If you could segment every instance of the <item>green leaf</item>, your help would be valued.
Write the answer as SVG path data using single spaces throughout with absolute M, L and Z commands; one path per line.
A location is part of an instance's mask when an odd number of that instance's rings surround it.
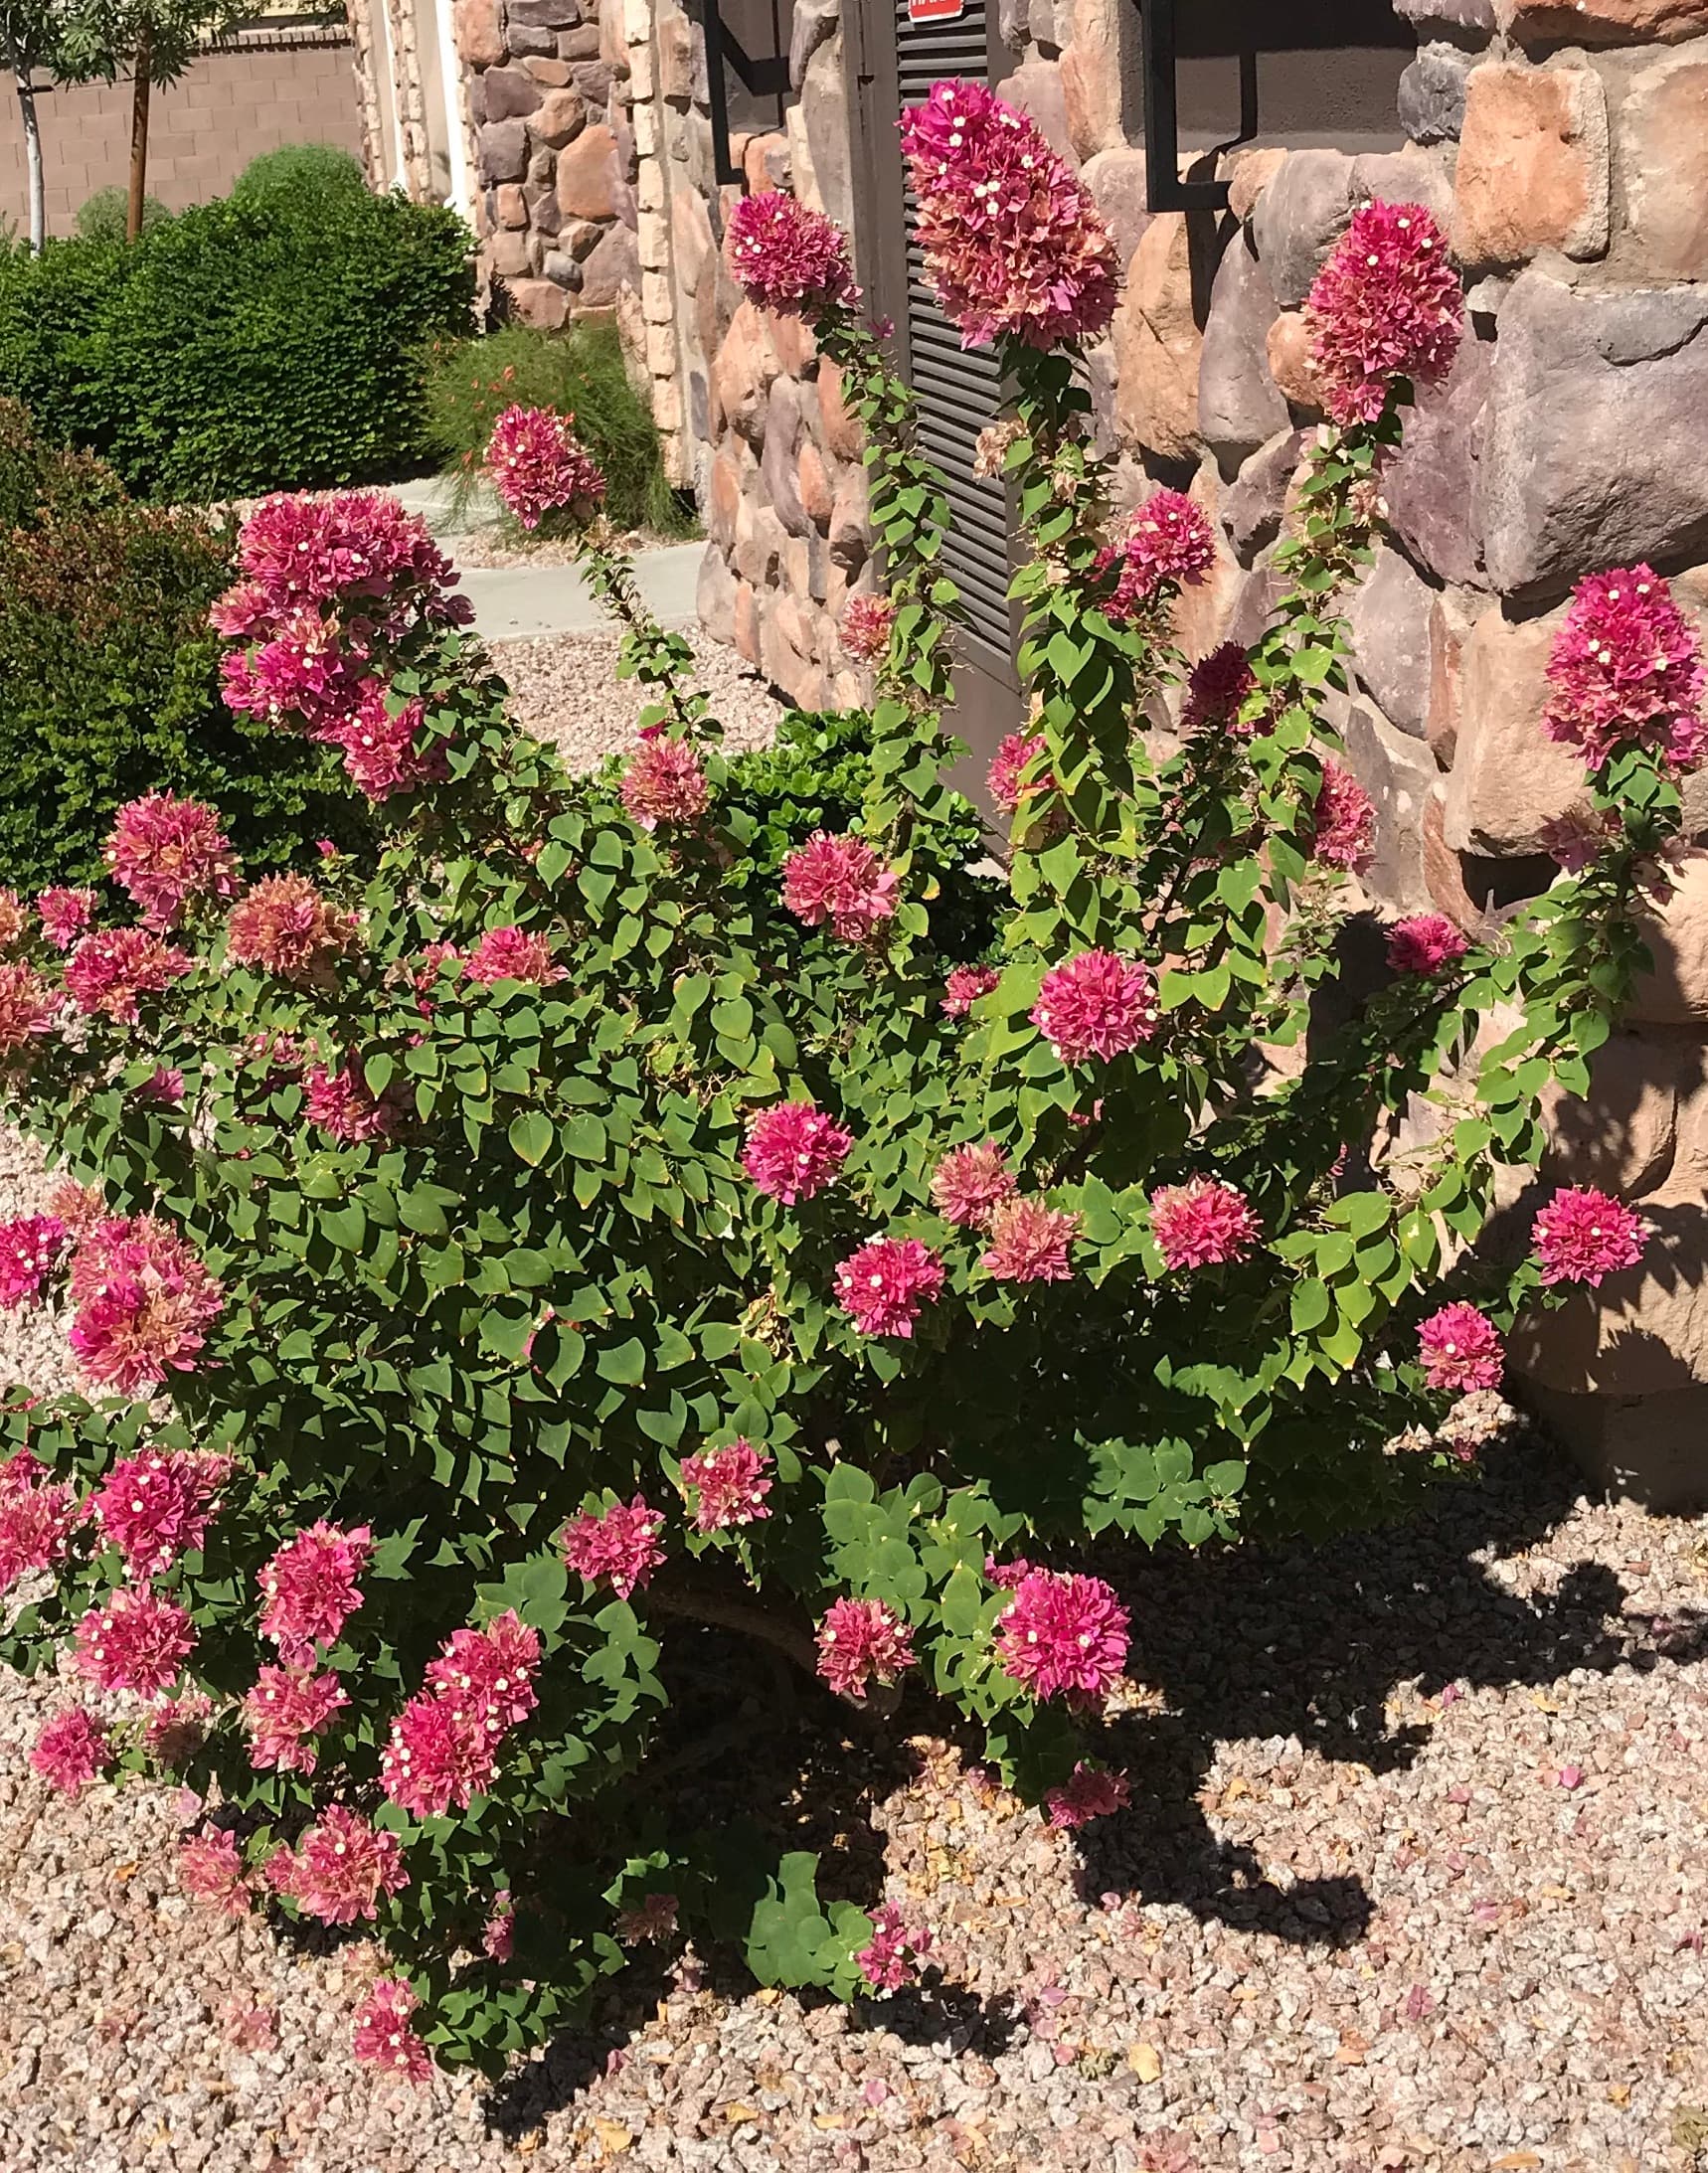
M 519 1159 L 531 1166 L 537 1167 L 543 1163 L 551 1149 L 556 1134 L 551 1119 L 541 1110 L 519 1112 L 512 1120 L 508 1129 L 508 1137 L 512 1149 Z

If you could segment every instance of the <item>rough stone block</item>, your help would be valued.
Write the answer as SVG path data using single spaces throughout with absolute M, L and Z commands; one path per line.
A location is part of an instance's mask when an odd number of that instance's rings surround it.
M 1353 161 L 1345 155 L 1330 149 L 1304 149 L 1290 154 L 1265 188 L 1252 216 L 1258 251 L 1281 309 L 1295 309 L 1302 303 L 1315 276 L 1350 218 L 1353 207 Z
M 1116 420 L 1125 438 L 1169 459 L 1194 457 L 1198 448 L 1198 393 L 1202 336 L 1194 314 L 1190 236 L 1184 215 L 1168 214 L 1156 218 L 1143 236 L 1128 268 L 1126 286 L 1111 328 L 1117 371 Z
M 489 68 L 480 78 L 483 108 L 488 123 L 531 115 L 541 104 L 542 92 L 536 82 L 520 68 Z
M 781 368 L 765 319 L 754 305 L 744 300 L 735 312 L 713 365 L 713 379 L 723 412 L 731 426 L 752 444 L 758 445 L 763 438 L 769 391 Z
M 852 461 L 860 457 L 864 443 L 863 423 L 844 401 L 842 375 L 838 366 L 827 359 L 821 363 L 816 380 L 824 448 L 837 461 Z
M 855 226 L 855 202 L 848 104 L 844 89 L 842 41 L 839 34 L 814 52 L 806 67 L 799 102 L 800 125 L 809 148 L 814 192 L 823 213 L 848 232 Z
M 634 235 L 621 225 L 609 228 L 582 265 L 583 278 L 582 295 L 584 306 L 591 308 L 614 306 L 622 294 L 638 286 L 639 272 Z
M 1390 529 L 1414 559 L 1450 584 L 1470 585 L 1482 581 L 1476 486 L 1483 422 L 1496 347 L 1466 334 L 1446 380 L 1437 386 L 1420 388 L 1417 402 L 1406 420 L 1401 451 L 1387 471 L 1384 487 Z
M 1152 218 L 1146 206 L 1146 164 L 1143 150 L 1124 146 L 1099 152 L 1087 161 L 1082 177 L 1112 235 L 1122 263 L 1129 261 Z
M 478 163 L 483 180 L 490 184 L 522 181 L 527 169 L 529 149 L 525 124 L 520 118 L 484 124 L 476 133 Z
M 512 27 L 522 25 L 559 32 L 577 27 L 582 22 L 582 10 L 577 0 L 506 0 L 506 21 Z
M 565 218 L 604 220 L 615 216 L 617 179 L 612 131 L 602 123 L 588 126 L 559 153 L 557 164 L 557 201 Z
M 1432 903 L 1423 865 L 1423 815 L 1438 778 L 1435 763 L 1424 747 L 1355 700 L 1348 705 L 1341 725 L 1347 764 L 1374 798 L 1377 816 L 1373 861 L 1359 879 L 1366 893 L 1397 914 L 1427 910 Z
M 840 479 L 833 508 L 828 539 L 831 561 L 851 576 L 857 575 L 870 553 L 870 521 L 866 472 L 863 465 L 849 468 Z
M 459 56 L 470 69 L 483 70 L 498 66 L 506 57 L 506 46 L 502 30 L 500 0 L 453 0 L 452 18 L 454 43 Z
M 1695 51 L 1663 57 L 1636 74 L 1620 113 L 1620 168 L 1623 183 L 1627 227 L 1645 272 L 1653 278 L 1698 280 L 1708 277 L 1708 58 Z
M 1141 86 L 1137 63 L 1137 16 L 1126 0 L 1070 0 L 1070 36 L 1061 63 L 1061 82 L 1069 138 L 1078 157 L 1086 161 L 1101 152 L 1122 148 L 1141 125 Z
M 1679 41 L 1708 33 L 1708 0 L 1493 0 L 1498 29 L 1522 43 L 1610 46 L 1655 41 Z
M 1273 383 L 1299 419 L 1319 417 L 1318 393 L 1312 365 L 1310 336 L 1301 311 L 1290 310 L 1281 312 L 1271 325 L 1266 341 L 1266 355 Z
M 696 604 L 700 623 L 711 638 L 727 644 L 734 641 L 738 585 L 718 543 L 710 542 L 701 562 L 697 583 Z
M 1410 139 L 1424 145 L 1458 139 L 1464 121 L 1467 79 L 1471 71 L 1471 61 L 1461 50 L 1443 42 L 1425 46 L 1402 75 L 1397 97 L 1398 116 Z
M 1280 430 L 1244 463 L 1233 483 L 1220 494 L 1222 530 L 1241 565 L 1249 570 L 1260 553 L 1278 540 L 1288 487 L 1304 450 L 1304 434 L 1287 426 Z
M 1276 384 L 1268 361 L 1268 335 L 1279 314 L 1273 287 L 1241 230 L 1232 236 L 1215 278 L 1203 335 L 1198 382 L 1198 432 L 1228 474 L 1289 422 L 1287 402 Z
M 1071 137 L 1060 64 L 1034 57 L 1021 65 L 1002 84 L 1002 95 L 1007 102 L 1030 116 L 1057 154 L 1077 167 L 1078 157 Z
M 507 282 L 505 290 L 511 315 L 518 320 L 540 329 L 556 330 L 562 327 L 569 317 L 570 299 L 564 288 L 548 278 L 521 278 Z
M 531 135 L 541 144 L 556 151 L 567 146 L 584 127 L 587 117 L 587 108 L 579 92 L 568 85 L 547 90 L 530 120 Z
M 1610 177 L 1606 98 L 1599 76 L 1587 66 L 1529 66 L 1487 62 L 1469 72 L 1456 172 L 1452 237 L 1454 253 L 1467 268 L 1513 265 L 1551 248 L 1582 261 L 1605 253 L 1608 245 Z
M 1494 0 L 1393 0 L 1395 13 L 1418 29 L 1434 34 L 1444 30 L 1480 35 L 1491 33 L 1495 27 Z
M 789 54 L 789 77 L 791 87 L 797 91 L 801 89 L 811 58 L 835 33 L 839 22 L 840 0 L 795 0 L 791 20 Z
M 521 184 L 506 183 L 499 186 L 495 193 L 495 216 L 497 225 L 504 229 L 525 229 L 529 224 L 527 204 Z
M 1708 412 L 1708 289 L 1694 285 L 1616 291 L 1574 287 L 1533 266 L 1518 277 L 1503 307 L 1485 417 L 1476 492 L 1487 575 L 1498 591 L 1527 597 L 1562 591 L 1589 567 L 1694 558 L 1708 538 L 1708 463 L 1701 458 L 1702 418 Z
M 1379 546 L 1372 569 L 1347 596 L 1345 609 L 1354 647 L 1353 666 L 1357 679 L 1386 719 L 1402 732 L 1418 740 L 1425 737 L 1428 706 L 1431 608 L 1436 594 L 1401 552 Z
M 1490 857 L 1525 856 L 1545 851 L 1548 826 L 1569 816 L 1590 813 L 1591 804 L 1582 757 L 1545 737 L 1541 722 L 1547 695 L 1545 666 L 1562 610 L 1522 621 L 1491 608 L 1479 618 L 1463 645 L 1459 676 L 1459 718 L 1453 766 L 1448 780 L 1444 809 L 1444 839 L 1452 850 Z

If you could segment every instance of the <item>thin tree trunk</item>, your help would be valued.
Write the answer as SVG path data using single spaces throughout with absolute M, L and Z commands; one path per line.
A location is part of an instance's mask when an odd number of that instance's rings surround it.
M 151 64 L 151 37 L 145 24 L 140 32 L 135 58 L 131 148 L 126 228 L 127 241 L 134 244 L 141 236 L 144 211 L 148 137 Z
M 22 116 L 27 165 L 29 235 L 32 253 L 41 254 L 45 239 L 45 191 L 43 155 L 35 86 L 28 69 L 17 76 L 17 90 Z

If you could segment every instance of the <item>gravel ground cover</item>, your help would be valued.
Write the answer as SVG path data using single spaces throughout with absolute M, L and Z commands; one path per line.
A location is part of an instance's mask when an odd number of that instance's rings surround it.
M 608 752 L 629 745 L 646 698 L 637 681 L 615 678 L 620 635 L 601 631 L 553 635 L 490 644 L 495 666 L 511 687 L 516 716 L 530 730 L 554 744 L 571 769 L 595 768 Z M 725 728 L 724 752 L 734 753 L 768 744 L 784 709 L 766 682 L 734 649 L 701 636 L 696 628 L 682 628 L 695 642 L 699 683 L 711 697 L 713 712 Z

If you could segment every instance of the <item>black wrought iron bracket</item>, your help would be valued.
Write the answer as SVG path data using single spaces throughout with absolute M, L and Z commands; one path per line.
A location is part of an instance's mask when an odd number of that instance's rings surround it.
M 776 56 L 755 61 L 749 57 L 734 34 L 723 24 L 718 0 L 703 0 L 702 21 L 705 44 L 709 101 L 716 179 L 723 185 L 742 181 L 742 169 L 734 163 L 731 151 L 725 67 L 733 68 L 744 86 L 758 96 L 785 96 L 791 88 L 787 55 Z
M 1140 7 L 1147 207 L 1155 212 L 1227 208 L 1229 198 L 1227 182 L 1179 179 L 1176 0 L 1139 0 Z M 1208 158 L 1255 138 L 1259 129 L 1258 58 L 1255 50 L 1243 50 L 1238 54 L 1241 113 L 1239 135 L 1204 155 Z

